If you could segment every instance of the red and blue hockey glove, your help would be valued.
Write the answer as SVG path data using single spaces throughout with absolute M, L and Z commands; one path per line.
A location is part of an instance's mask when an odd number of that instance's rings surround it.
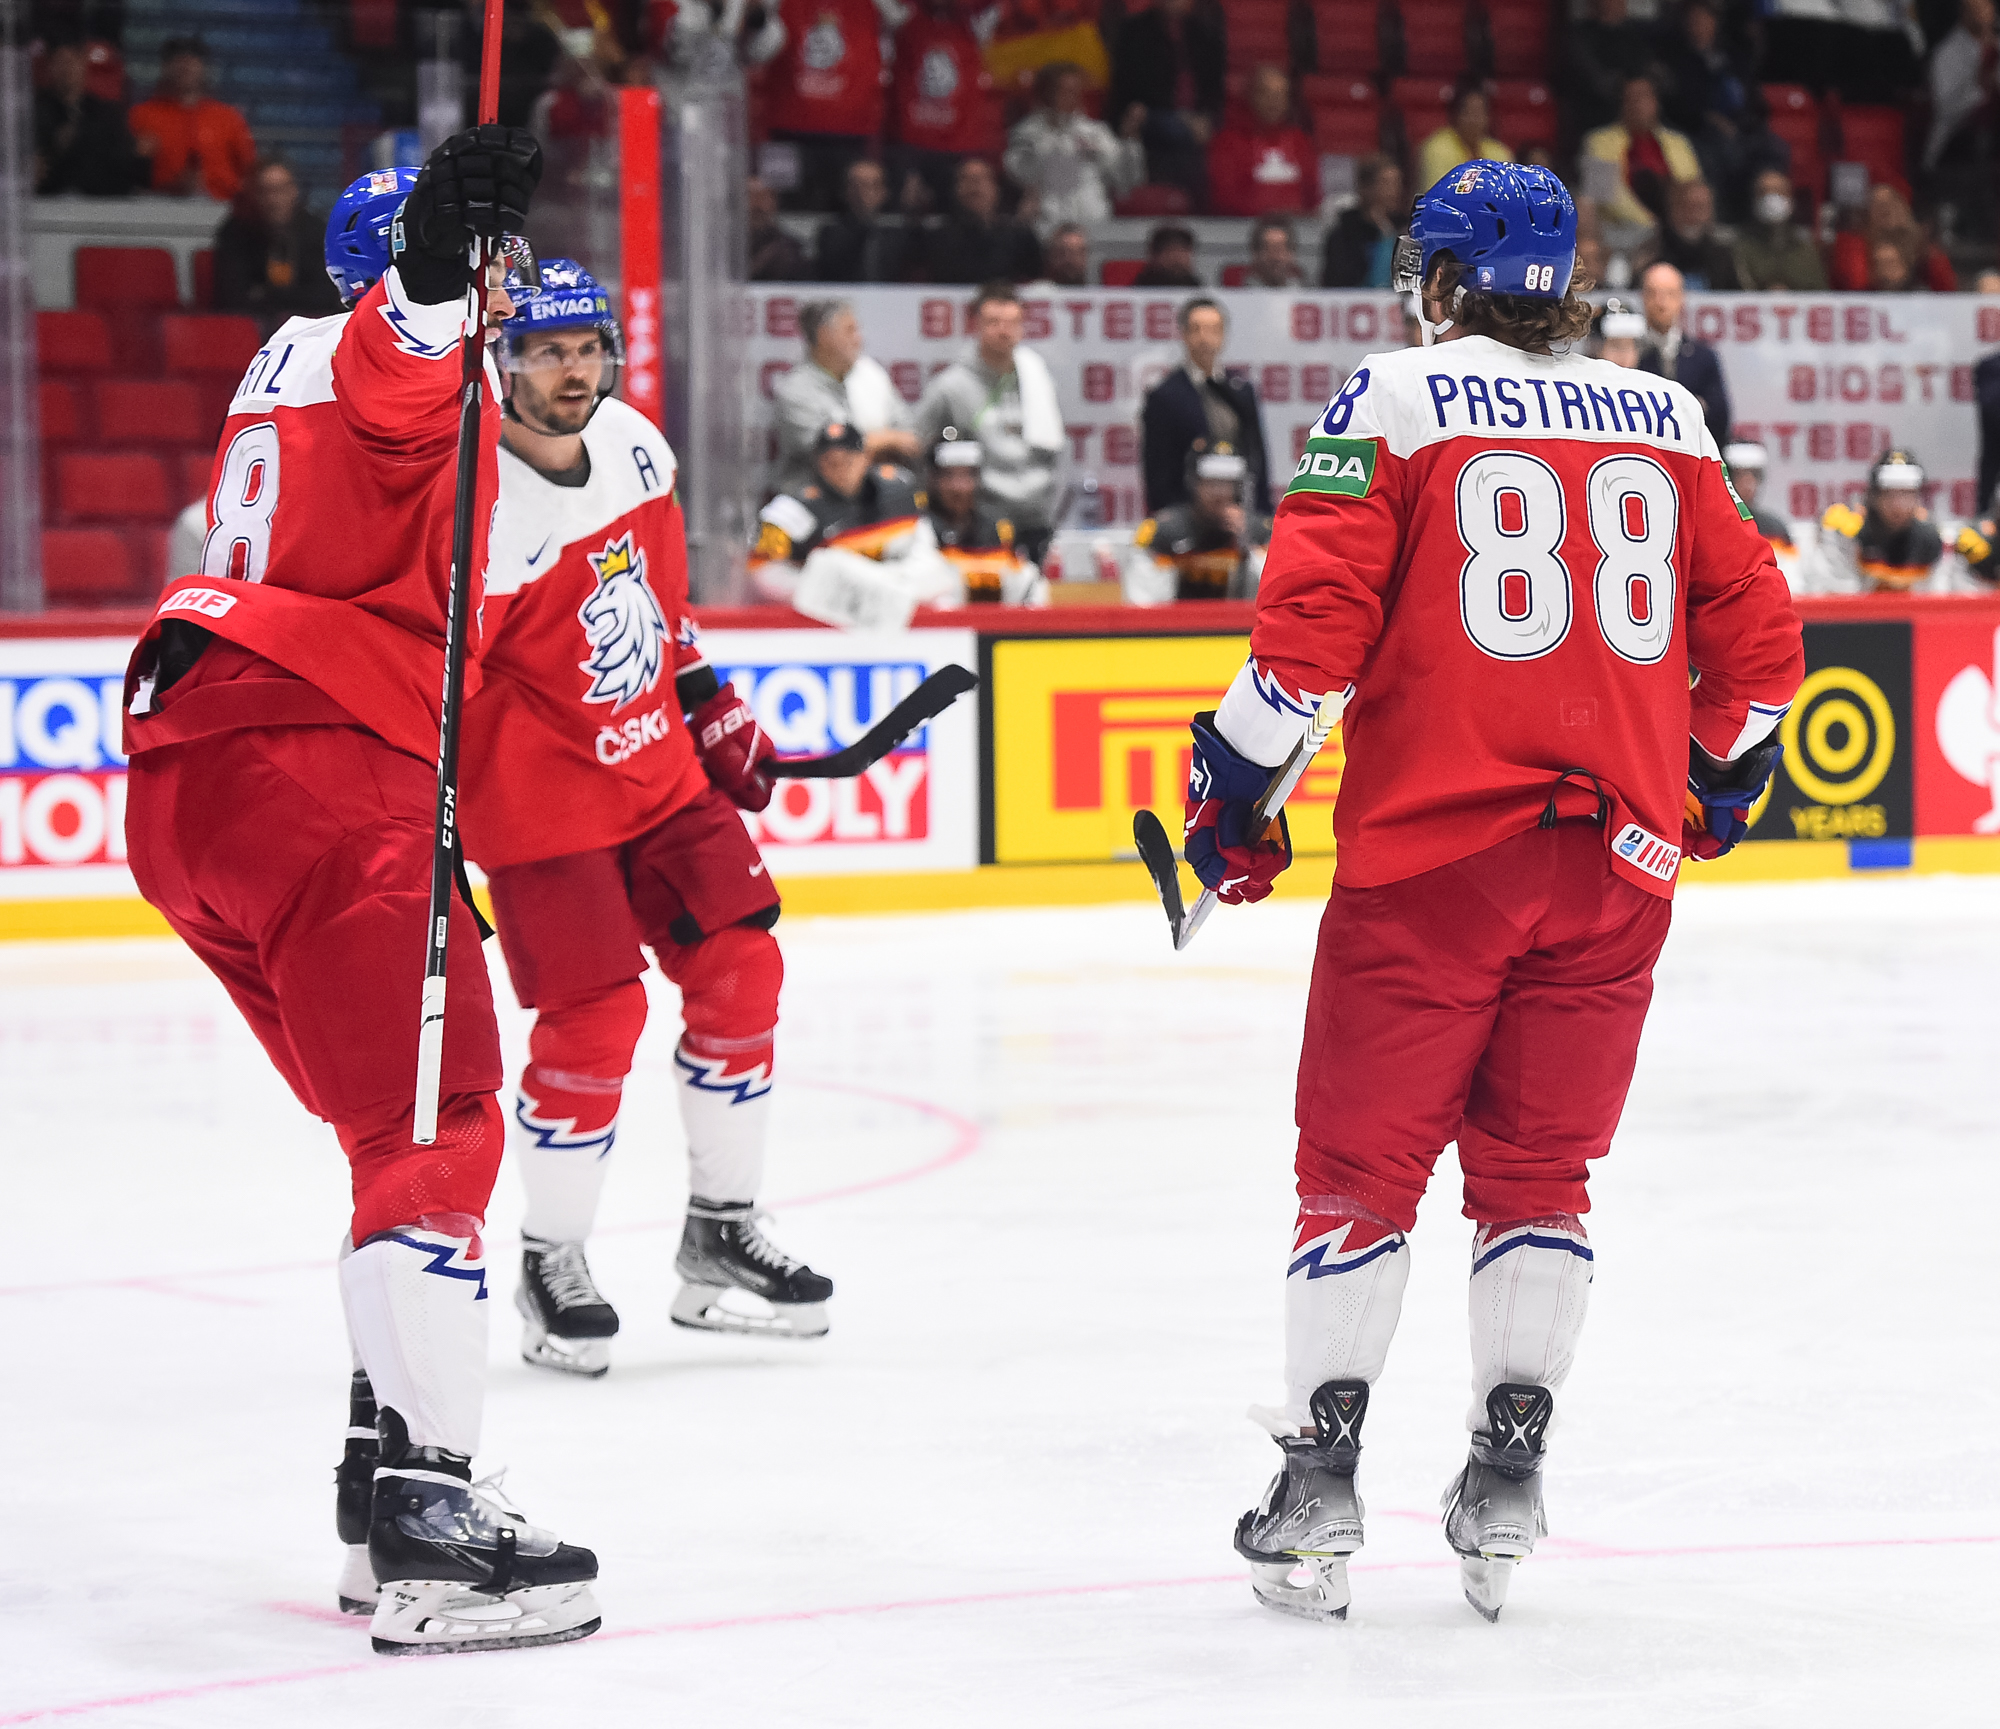
M 1784 754 L 1782 744 L 1772 737 L 1727 764 L 1714 758 L 1691 739 L 1682 851 L 1695 859 L 1713 859 L 1730 851 L 1749 831 L 1751 810 L 1763 793 Z
M 1282 811 L 1261 840 L 1250 833 L 1253 807 L 1268 785 L 1273 771 L 1248 760 L 1233 749 L 1215 727 L 1215 711 L 1205 711 L 1192 718 L 1193 747 L 1185 815 L 1184 857 L 1199 879 L 1223 901 L 1232 904 L 1260 901 L 1271 893 L 1272 880 L 1292 862 L 1288 831 Z
M 693 712 L 689 724 L 699 757 L 710 782 L 742 809 L 760 811 L 767 807 L 773 795 L 773 780 L 761 767 L 776 758 L 775 746 L 760 728 L 752 711 L 730 684 L 724 683 Z

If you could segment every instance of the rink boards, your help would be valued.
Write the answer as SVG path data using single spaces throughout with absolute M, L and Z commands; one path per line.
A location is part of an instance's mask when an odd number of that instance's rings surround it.
M 795 913 L 1147 899 L 1151 890 L 1130 845 L 1132 815 L 1143 807 L 1176 824 L 1186 772 L 1188 717 L 1214 704 L 1247 654 L 1248 607 L 1208 604 L 1147 613 L 1115 608 L 991 609 L 943 614 L 930 626 L 874 635 L 807 628 L 791 613 L 718 612 L 704 635 L 711 661 L 746 697 L 783 754 L 818 754 L 850 744 L 926 675 L 949 663 L 976 669 L 982 687 L 853 781 L 785 781 L 769 810 L 748 818 Z M 1808 676 L 1784 728 L 1785 767 L 1757 812 L 1750 842 L 1690 880 L 1759 880 L 1907 871 L 2000 869 L 2000 600 L 1805 601 Z M 123 853 L 126 762 L 119 749 L 119 701 L 130 627 L 93 634 L 0 638 L 0 936 L 19 938 L 136 934 L 163 928 L 137 895 Z M 1343 763 L 1337 734 L 1290 806 L 1297 862 L 1278 892 L 1321 895 L 1333 871 L 1332 811 Z

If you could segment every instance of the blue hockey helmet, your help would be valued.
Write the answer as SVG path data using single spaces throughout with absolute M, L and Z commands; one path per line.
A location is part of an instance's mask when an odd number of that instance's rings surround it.
M 412 166 L 370 171 L 353 180 L 335 203 L 327 224 L 324 245 L 325 268 L 345 305 L 352 307 L 387 270 L 391 261 L 390 232 L 394 220 L 414 186 L 420 171 Z
M 1560 180 L 1546 168 L 1480 159 L 1456 165 L 1414 203 L 1409 234 L 1397 243 L 1392 287 L 1399 293 L 1421 292 L 1439 255 L 1447 255 L 1460 266 L 1459 286 L 1468 292 L 1560 302 L 1568 291 L 1575 265 L 1577 221 L 1574 203 Z
M 599 403 L 613 393 L 625 356 L 622 333 L 609 292 L 574 259 L 555 257 L 539 261 L 538 283 L 511 271 L 506 284 L 515 306 L 515 314 L 502 325 L 499 362 L 503 375 L 530 370 L 528 345 L 535 336 L 563 331 L 594 330 L 602 337 L 607 357 L 596 396 Z

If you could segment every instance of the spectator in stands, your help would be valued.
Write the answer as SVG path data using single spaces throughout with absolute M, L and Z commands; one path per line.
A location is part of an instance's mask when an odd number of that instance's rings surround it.
M 1755 443 L 1732 443 L 1724 448 L 1723 457 L 1729 479 L 1744 507 L 1749 510 L 1753 525 L 1780 555 L 1795 553 L 1796 549 L 1789 521 L 1766 503 L 1760 505 L 1759 498 L 1767 467 L 1767 453 L 1763 445 Z
M 120 105 L 87 91 L 88 65 L 85 48 L 75 40 L 52 44 L 44 57 L 45 85 L 34 93 L 34 193 L 44 196 L 74 193 L 90 196 L 121 196 L 148 182 L 151 168 L 138 152 Z
M 1594 180 L 1592 163 L 1609 165 L 1598 172 L 1612 187 L 1597 200 L 1602 220 L 1632 227 L 1648 227 L 1664 215 L 1671 184 L 1703 177 L 1701 167 L 1686 136 L 1660 124 L 1658 94 L 1651 78 L 1640 76 L 1627 79 L 1618 121 L 1590 132 L 1584 139 L 1582 154 L 1586 184 Z
M 140 153 L 150 159 L 152 190 L 182 196 L 202 195 L 225 202 L 236 197 L 257 154 L 248 125 L 239 109 L 206 95 L 208 72 L 206 49 L 197 38 L 174 38 L 162 47 L 162 69 L 156 97 L 131 109 L 127 120 Z
M 1983 165 L 1989 159 L 1995 109 L 1997 60 L 1994 0 L 1960 0 L 1958 22 L 1935 46 L 1928 71 L 1932 119 L 1923 154 L 1923 167 L 1928 174 L 1944 166 Z
M 873 151 L 885 123 L 881 34 L 902 21 L 904 13 L 894 0 L 778 0 L 784 40 L 772 64 L 767 87 L 771 113 L 780 122 L 771 129 L 772 140 L 792 143 L 799 151 L 800 179 L 794 197 L 802 209 L 832 210 L 838 206 L 848 165 Z
M 1430 134 L 1420 146 L 1416 175 L 1417 184 L 1426 189 L 1433 186 L 1458 164 L 1475 159 L 1513 161 L 1513 152 L 1504 144 L 1489 135 L 1490 105 L 1484 82 L 1468 74 L 1460 79 L 1455 89 L 1447 125 Z
M 1890 240 L 1876 242 L 1870 249 L 1868 275 L 1864 286 L 1868 291 L 1882 293 L 1903 293 L 1923 290 L 1927 285 L 1916 277 L 1911 261 L 1902 247 Z
M 1216 215 L 1251 216 L 1275 212 L 1301 213 L 1317 209 L 1320 201 L 1318 151 L 1310 135 L 1292 119 L 1292 94 L 1289 76 L 1280 67 L 1259 64 L 1251 73 L 1243 116 L 1225 122 L 1208 147 L 1209 204 Z
M 1004 157 L 1005 171 L 1033 197 L 1037 220 L 1046 231 L 1054 225 L 1101 222 L 1112 216 L 1114 199 L 1139 184 L 1145 176 L 1145 155 L 1138 138 L 1146 115 L 1136 103 L 1120 116 L 1118 131 L 1085 113 L 1086 74 L 1073 62 L 1057 61 L 1039 68 L 1034 81 L 1036 105 L 1010 132 Z
M 753 176 L 746 180 L 744 194 L 747 213 L 747 262 L 750 281 L 797 281 L 808 277 L 804 247 L 779 223 L 777 195 L 760 178 Z
M 2000 270 L 1990 267 L 1979 271 L 1975 279 L 1974 292 L 1981 295 L 2000 294 Z
M 1782 165 L 1782 147 L 1761 128 L 1761 110 L 1751 103 L 1749 71 L 1732 56 L 1721 40 L 1719 19 L 1713 0 L 1695 0 L 1682 11 L 1677 32 L 1669 38 L 1664 49 L 1662 107 L 1668 122 L 1690 139 L 1709 184 L 1736 194 L 1747 166 Z
M 627 81 L 629 62 L 623 46 L 608 28 L 593 31 L 589 48 L 581 54 L 561 53 L 549 88 L 535 101 L 528 127 L 545 143 L 609 137 L 615 125 L 618 87 Z
M 1957 287 L 1957 276 L 1946 254 L 1929 240 L 1899 189 L 1881 182 L 1870 189 L 1861 230 L 1836 234 L 1828 274 L 1832 288 L 1843 290 L 1883 289 L 1878 281 L 1877 253 L 1886 246 L 1901 253 L 1907 267 L 1900 272 L 1891 267 L 1887 273 L 1890 280 L 1906 281 L 1908 288 L 1952 293 Z
M 288 316 L 324 317 L 341 311 L 340 297 L 324 271 L 325 220 L 305 207 L 297 178 L 282 160 L 264 159 L 252 171 L 249 193 L 219 228 L 214 245 L 214 298 L 217 311 L 246 313 L 258 317 L 268 332 Z
M 1143 111 L 1143 135 L 1151 180 L 1178 185 L 1199 205 L 1205 193 L 1205 152 L 1224 104 L 1225 45 L 1220 26 L 1191 0 L 1158 0 L 1149 9 L 1127 17 L 1118 34 L 1112 60 L 1109 112 L 1125 117 L 1136 103 Z
M 1183 304 L 1178 315 L 1184 361 L 1148 392 L 1141 407 L 1142 476 L 1148 516 L 1187 499 L 1187 461 L 1197 442 L 1228 445 L 1244 457 L 1249 469 L 1249 497 L 1257 513 L 1268 514 L 1271 508 L 1265 442 L 1259 402 L 1250 382 L 1229 377 L 1219 366 L 1227 336 L 1226 315 L 1215 300 L 1198 296 Z
M 1133 286 L 1148 288 L 1203 286 L 1194 268 L 1196 242 L 1192 229 L 1177 223 L 1155 225 L 1148 238 L 1146 262 L 1133 280 Z
M 1734 291 L 1738 286 L 1733 250 L 1716 230 L 1713 192 L 1705 181 L 1694 180 L 1675 183 L 1669 194 L 1666 221 L 1639 254 L 1640 269 L 1655 261 L 1669 263 L 1682 272 L 1687 287 L 1699 291 Z
M 537 12 L 534 0 L 504 0 L 497 116 L 502 125 L 527 126 L 542 95 L 549 87 L 562 54 L 561 40 Z M 459 57 L 469 80 L 476 89 L 483 47 L 485 5 L 482 0 L 464 0 L 465 27 L 459 34 Z
M 1583 130 L 1593 130 L 1616 120 L 1622 109 L 1627 81 L 1652 71 L 1656 56 L 1647 28 L 1629 18 L 1626 0 L 1592 0 L 1588 19 L 1566 27 L 1567 44 L 1561 81 L 1572 124 Z
M 1089 239 L 1083 227 L 1075 223 L 1065 223 L 1053 230 L 1044 245 L 1044 269 L 1042 279 L 1057 287 L 1084 287 L 1090 284 Z
M 982 158 L 972 157 L 961 162 L 954 180 L 954 211 L 926 236 L 926 277 L 934 283 L 970 284 L 1000 280 L 1025 283 L 1041 273 L 1041 247 L 1031 227 L 1001 212 L 999 183 L 994 168 Z
M 891 103 L 897 147 L 895 158 L 900 177 L 917 173 L 940 206 L 948 198 L 959 165 L 970 155 L 998 156 L 1005 140 L 1000 96 L 984 61 L 980 42 L 967 18 L 967 0 L 916 0 L 915 11 L 894 36 L 895 58 Z
M 1821 257 L 1810 232 L 1792 221 L 1796 201 L 1789 175 L 1775 168 L 1759 172 L 1752 181 L 1751 219 L 1739 232 L 1734 253 L 1739 288 L 1753 292 L 1823 292 L 1828 285 Z
M 1322 287 L 1390 287 L 1394 245 L 1408 224 L 1402 170 L 1392 158 L 1378 155 L 1364 157 L 1356 168 L 1358 202 L 1341 213 L 1329 227 L 1324 241 L 1320 282 Z
M 887 199 L 887 182 L 881 165 L 865 157 L 849 165 L 846 173 L 844 207 L 840 215 L 820 227 L 816 238 L 815 277 L 823 282 L 880 283 L 901 281 L 906 273 L 912 230 L 882 221 Z
M 1063 454 L 1069 443 L 1052 375 L 1044 358 L 1022 342 L 1024 319 L 1018 295 L 1010 282 L 992 281 L 980 289 L 973 306 L 974 341 L 967 353 L 930 378 L 916 409 L 916 423 L 925 448 L 935 448 L 946 426 L 958 427 L 961 435 L 977 440 L 982 450 L 980 505 L 1014 523 L 1017 544 L 1025 556 L 1040 564 L 1053 533 Z
M 1731 405 L 1720 359 L 1715 349 L 1688 333 L 1684 328 L 1685 288 L 1683 275 L 1673 264 L 1662 261 L 1649 265 L 1640 277 L 1642 307 L 1647 329 L 1639 364 L 1644 370 L 1677 380 L 1701 402 L 1707 426 L 1719 446 L 1730 441 Z
M 823 427 L 834 420 L 850 424 L 861 430 L 863 451 L 870 461 L 914 462 L 922 447 L 911 429 L 910 413 L 883 366 L 864 352 L 863 332 L 849 302 L 830 299 L 805 302 L 799 309 L 798 325 L 807 352 L 803 361 L 786 372 L 773 389 L 778 447 L 775 490 L 794 490 L 811 480 L 815 443 Z
M 1292 224 L 1284 216 L 1270 215 L 1255 220 L 1250 231 L 1250 254 L 1245 286 L 1284 289 L 1300 286 L 1305 279 L 1298 261 Z

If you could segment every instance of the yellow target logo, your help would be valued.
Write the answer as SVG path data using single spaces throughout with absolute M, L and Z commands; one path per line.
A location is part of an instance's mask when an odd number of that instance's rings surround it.
M 1889 701 L 1873 680 L 1849 667 L 1824 667 L 1807 676 L 1781 726 L 1785 772 L 1806 797 L 1826 806 L 1850 805 L 1864 799 L 1879 786 L 1891 766 L 1896 746 L 1895 720 Z

